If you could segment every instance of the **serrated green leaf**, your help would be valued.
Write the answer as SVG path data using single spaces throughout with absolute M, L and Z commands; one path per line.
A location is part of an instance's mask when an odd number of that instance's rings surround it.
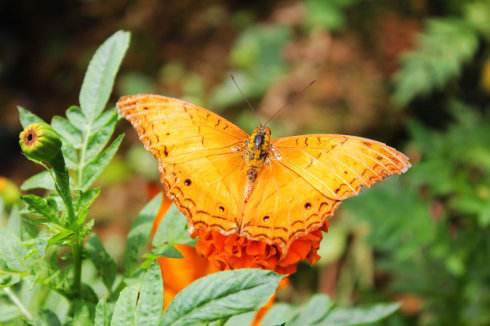
M 55 208 L 51 206 L 45 198 L 36 195 L 30 194 L 29 195 L 25 195 L 20 198 L 27 204 L 29 209 L 45 217 L 50 221 L 57 221 L 57 212 Z
M 133 222 L 127 239 L 123 262 L 124 270 L 125 275 L 129 276 L 134 272 L 138 265 L 140 251 L 148 245 L 150 233 L 154 219 L 157 214 L 162 202 L 162 197 L 159 193 L 144 207 Z
M 92 129 L 97 130 L 108 123 L 115 118 L 113 117 L 116 116 L 117 121 L 119 118 L 118 112 L 116 108 L 114 107 L 113 107 L 105 111 L 94 121 L 93 120 Z
M 48 190 L 53 191 L 55 190 L 55 186 L 54 181 L 49 171 L 43 171 L 39 173 L 32 176 L 25 181 L 24 182 L 21 186 L 21 190 L 26 191 L 34 189 L 44 189 Z
M 321 294 L 317 294 L 312 296 L 308 302 L 301 308 L 299 316 L 292 321 L 291 326 L 313 325 L 321 321 L 327 314 L 333 306 L 333 302 L 325 295 Z
M 33 123 L 40 122 L 44 122 L 41 118 L 30 111 L 20 106 L 17 107 L 19 114 L 19 119 L 22 126 L 24 128 Z
M 268 301 L 270 297 L 274 292 L 282 276 L 267 270 L 245 268 L 237 270 L 221 272 L 209 275 L 194 282 L 177 294 L 167 311 L 163 319 L 162 325 L 194 325 L 197 323 L 209 323 L 216 321 L 225 320 L 234 315 L 257 310 Z
M 94 188 L 86 191 L 82 191 L 78 200 L 76 204 L 75 209 L 77 213 L 77 221 L 79 225 L 83 224 L 88 214 L 90 208 L 94 201 L 96 200 L 100 193 L 100 189 L 98 188 Z
M 97 199 L 101 192 L 100 188 L 95 188 L 82 192 L 81 192 L 80 196 L 77 202 L 77 209 L 88 209 L 94 202 Z
M 78 163 L 79 157 L 77 151 L 70 143 L 66 142 L 64 142 L 62 146 L 62 151 L 66 166 L 69 170 L 76 170 L 78 167 L 77 161 Z
M 95 132 L 89 135 L 86 148 L 85 155 L 85 159 L 88 161 L 92 160 L 95 156 L 99 154 L 103 148 L 107 145 L 114 131 L 118 119 L 117 115 L 115 111 L 107 111 L 112 112 L 112 116 L 106 123 L 99 128 L 95 129 L 94 127 Z
M 136 309 L 136 325 L 158 325 L 163 305 L 163 285 L 160 268 L 158 264 L 153 264 L 143 275 L 139 297 Z
M 103 245 L 100 239 L 96 235 L 92 235 L 87 243 L 86 248 L 86 252 L 96 267 L 98 266 L 97 272 L 101 277 L 105 286 L 109 290 L 111 290 L 115 279 L 117 270 L 117 266 L 115 262 L 112 257 L 108 254 Z
M 102 299 L 98 303 L 96 307 L 94 325 L 97 326 L 110 326 L 112 313 L 111 305 L 106 302 L 106 301 Z
M 88 189 L 92 184 L 108 165 L 116 153 L 124 137 L 125 136 L 121 134 L 103 151 L 98 155 L 83 168 L 82 180 L 82 184 L 81 189 L 84 190 Z
M 135 313 L 139 290 L 139 284 L 136 284 L 129 286 L 122 290 L 117 301 L 115 305 L 114 310 L 111 321 L 111 326 L 135 326 Z
M 106 40 L 97 50 L 95 54 L 92 58 L 83 81 L 79 99 L 82 111 L 87 120 L 92 121 L 96 119 L 105 107 L 109 98 L 117 72 L 128 47 L 130 40 L 130 35 L 128 32 L 118 31 Z
M 66 114 L 66 115 L 68 119 L 72 125 L 77 127 L 80 130 L 84 130 L 84 128 L 87 124 L 87 123 L 86 119 L 81 110 L 80 107 L 76 106 L 72 106 L 67 109 Z
M 158 247 L 164 245 L 174 246 L 177 244 L 183 244 L 192 245 L 195 241 L 190 236 L 188 230 L 187 221 L 183 214 L 178 210 L 174 204 L 172 204 L 168 212 L 161 222 L 153 239 L 153 246 Z
M 399 304 L 378 304 L 369 308 L 337 308 L 332 311 L 317 325 L 334 326 L 344 326 L 364 324 L 377 322 L 387 317 L 395 312 L 399 308 Z
M 68 120 L 62 117 L 58 116 L 54 116 L 51 121 L 51 125 L 60 136 L 61 136 L 63 141 L 68 143 L 72 146 L 76 148 L 80 148 L 82 140 L 82 135 L 79 129 L 75 126 Z

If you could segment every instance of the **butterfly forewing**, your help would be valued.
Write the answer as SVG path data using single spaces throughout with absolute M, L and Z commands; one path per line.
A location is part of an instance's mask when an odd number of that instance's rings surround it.
M 242 154 L 236 151 L 235 146 L 244 142 L 247 137 L 246 133 L 232 123 L 210 111 L 181 100 L 155 95 L 136 95 L 122 97 L 117 104 L 122 115 L 132 123 L 145 147 L 158 159 L 161 173 L 161 179 L 167 193 L 175 202 L 180 209 L 196 227 L 206 225 L 228 233 L 237 230 L 242 208 L 241 204 L 245 187 L 246 173 Z
M 408 159 L 405 155 L 382 143 L 364 138 L 344 135 L 324 134 L 322 135 L 311 135 L 288 137 L 279 139 L 273 143 L 280 155 L 278 162 L 309 182 L 314 188 L 333 199 L 342 200 L 352 196 L 358 194 L 362 187 L 368 187 L 388 176 L 405 172 L 410 166 Z

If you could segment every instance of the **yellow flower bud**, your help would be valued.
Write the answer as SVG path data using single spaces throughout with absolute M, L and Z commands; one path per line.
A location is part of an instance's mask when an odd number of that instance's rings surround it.
M 64 165 L 61 149 L 62 144 L 59 136 L 50 125 L 43 123 L 33 123 L 26 127 L 20 134 L 19 141 L 21 148 L 24 153 L 30 160 L 50 166 L 60 166 L 60 164 Z

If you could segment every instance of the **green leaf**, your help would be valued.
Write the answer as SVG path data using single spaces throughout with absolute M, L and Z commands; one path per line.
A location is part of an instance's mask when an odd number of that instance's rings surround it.
M 136 325 L 158 325 L 163 305 L 163 285 L 160 268 L 158 264 L 153 264 L 143 275 L 139 297 L 136 309 Z
M 113 119 L 114 119 L 114 115 L 119 119 L 118 113 L 117 109 L 114 107 L 105 111 L 94 121 L 93 122 L 92 129 L 97 130 L 108 123 Z
M 379 321 L 394 313 L 399 308 L 399 304 L 378 304 L 370 308 L 336 308 L 318 325 L 333 326 L 342 326 L 355 325 L 378 322 Z
M 353 5 L 357 0 L 337 0 L 333 1 L 315 0 L 306 0 L 307 15 L 306 20 L 307 24 L 313 27 L 318 27 L 330 31 L 337 30 L 345 25 L 345 11 L 347 7 Z
M 159 258 L 157 257 L 162 256 L 172 258 L 183 258 L 182 254 L 173 246 L 166 245 L 162 245 L 157 247 L 152 250 L 152 254 L 155 258 Z
M 135 311 L 138 297 L 139 287 L 138 283 L 133 285 L 129 286 L 122 290 L 116 303 L 114 309 L 111 322 L 111 326 L 135 326 Z
M 77 205 L 77 209 L 88 209 L 98 197 L 99 196 L 101 192 L 100 188 L 95 188 L 82 192 L 78 200 Z
M 116 153 L 124 137 L 125 136 L 121 134 L 102 152 L 98 155 L 83 168 L 83 174 L 81 190 L 87 190 L 97 178 L 104 170 L 110 162 Z
M 21 317 L 22 315 L 21 311 L 14 305 L 7 304 L 3 302 L 0 306 L 0 323 L 5 323 L 14 319 Z
M 72 124 L 71 122 L 64 118 L 59 116 L 54 116 L 51 121 L 51 125 L 55 130 L 62 138 L 63 141 L 68 143 L 75 148 L 80 148 L 82 140 L 82 135 L 79 129 Z
M 250 312 L 249 312 L 233 316 L 227 320 L 227 321 L 223 324 L 227 326 L 244 325 L 252 325 L 253 321 L 254 320 L 257 313 L 258 312 L 252 311 Z
M 193 245 L 195 241 L 190 236 L 188 230 L 188 226 L 187 221 L 183 214 L 182 215 L 173 203 L 168 212 L 163 220 L 159 225 L 158 229 L 153 239 L 153 246 L 158 247 L 164 245 L 174 246 L 177 244 L 182 244 Z
M 60 326 L 62 325 L 57 315 L 52 311 L 48 309 L 42 310 L 39 315 L 39 319 L 36 325 L 43 326 Z
M 86 119 L 81 110 L 80 107 L 76 106 L 72 106 L 67 109 L 66 114 L 66 115 L 68 119 L 72 125 L 77 127 L 79 130 L 83 130 L 84 127 L 87 123 Z
M 162 202 L 162 196 L 158 194 L 142 209 L 138 216 L 132 224 L 127 240 L 124 255 L 123 263 L 125 275 L 129 276 L 135 271 L 138 265 L 140 251 L 148 245 L 150 232 L 152 227 L 153 221 L 157 214 Z
M 18 205 L 14 205 L 11 210 L 6 228 L 8 230 L 14 235 L 20 239 L 21 238 L 22 228 L 22 220 L 20 214 Z
M 327 314 L 333 306 L 333 302 L 325 295 L 321 294 L 316 294 L 309 300 L 301 310 L 299 316 L 290 324 L 291 326 L 295 325 L 299 326 L 306 325 L 312 325 L 317 323 L 321 321 Z
M 39 173 L 32 176 L 25 181 L 24 182 L 21 186 L 21 190 L 26 191 L 34 189 L 44 189 L 48 190 L 53 191 L 55 190 L 55 186 L 54 181 L 49 171 L 43 171 Z
M 95 156 L 99 154 L 102 149 L 106 146 L 110 139 L 114 131 L 115 127 L 117 123 L 118 117 L 116 112 L 111 110 L 112 111 L 107 111 L 112 113 L 109 120 L 103 125 L 101 127 L 96 129 L 97 131 L 91 134 L 88 138 L 86 150 L 85 155 L 85 159 L 88 161 L 92 160 Z
M 62 146 L 62 151 L 66 166 L 69 170 L 77 170 L 78 168 L 79 155 L 78 155 L 77 151 L 70 143 L 64 142 Z
M 50 221 L 57 221 L 57 212 L 55 207 L 51 206 L 45 198 L 36 195 L 31 194 L 25 195 L 20 198 L 27 204 L 28 208 L 37 213 L 45 217 Z
M 24 261 L 24 257 L 26 253 L 26 249 L 22 246 L 19 238 L 18 238 L 6 229 L 0 229 L 0 260 L 3 260 L 6 264 L 9 269 L 16 271 L 25 271 Z
M 110 37 L 98 48 L 89 65 L 83 81 L 79 99 L 82 111 L 89 122 L 96 119 L 104 109 L 106 105 L 113 87 L 114 81 L 120 65 L 129 45 L 130 39 L 130 33 L 122 31 L 118 31 Z
M 264 316 L 261 322 L 261 326 L 273 326 L 282 325 L 288 322 L 294 318 L 298 313 L 297 309 L 287 304 L 283 303 L 277 303 L 272 306 L 267 312 Z
M 73 303 L 74 310 L 75 310 L 73 318 L 71 325 L 76 326 L 81 326 L 90 325 L 92 320 L 91 315 L 91 310 L 92 306 L 88 303 L 84 301 L 79 300 L 75 300 Z
M 94 325 L 97 326 L 110 326 L 112 311 L 111 306 L 104 300 L 100 300 L 96 306 L 95 315 Z
M 96 235 L 92 235 L 88 242 L 87 241 L 86 251 L 95 266 L 98 266 L 97 272 L 101 277 L 105 286 L 106 286 L 109 291 L 111 290 L 115 279 L 117 270 L 117 266 L 115 262 L 112 257 L 108 254 L 103 245 L 100 239 Z
M 24 128 L 33 123 L 40 122 L 44 122 L 41 118 L 28 110 L 20 106 L 17 106 L 17 107 L 19 114 L 19 119 L 22 126 Z
M 274 292 L 282 276 L 270 271 L 248 268 L 230 271 L 219 272 L 197 280 L 177 294 L 167 311 L 164 317 L 162 325 L 194 325 L 197 323 L 208 323 L 216 321 L 225 320 L 234 315 L 257 310 L 268 301 L 270 297 Z
M 86 191 L 82 191 L 76 205 L 75 209 L 77 213 L 77 221 L 79 225 L 83 224 L 88 214 L 90 207 L 97 198 L 101 192 L 99 188 L 94 188 Z

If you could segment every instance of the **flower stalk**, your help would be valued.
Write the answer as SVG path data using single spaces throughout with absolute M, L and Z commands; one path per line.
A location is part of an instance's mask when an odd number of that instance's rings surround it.
M 28 125 L 20 134 L 19 139 L 19 143 L 23 152 L 28 159 L 45 167 L 52 176 L 55 182 L 55 187 L 57 192 L 65 205 L 68 219 L 68 225 L 74 232 L 74 237 L 72 245 L 72 253 L 74 261 L 74 269 L 73 292 L 76 297 L 80 294 L 81 284 L 81 279 L 82 243 L 80 237 L 80 228 L 77 224 L 77 220 L 70 187 L 70 179 L 68 171 L 66 167 L 62 151 L 62 143 L 60 137 L 52 127 L 45 123 L 41 122 Z

